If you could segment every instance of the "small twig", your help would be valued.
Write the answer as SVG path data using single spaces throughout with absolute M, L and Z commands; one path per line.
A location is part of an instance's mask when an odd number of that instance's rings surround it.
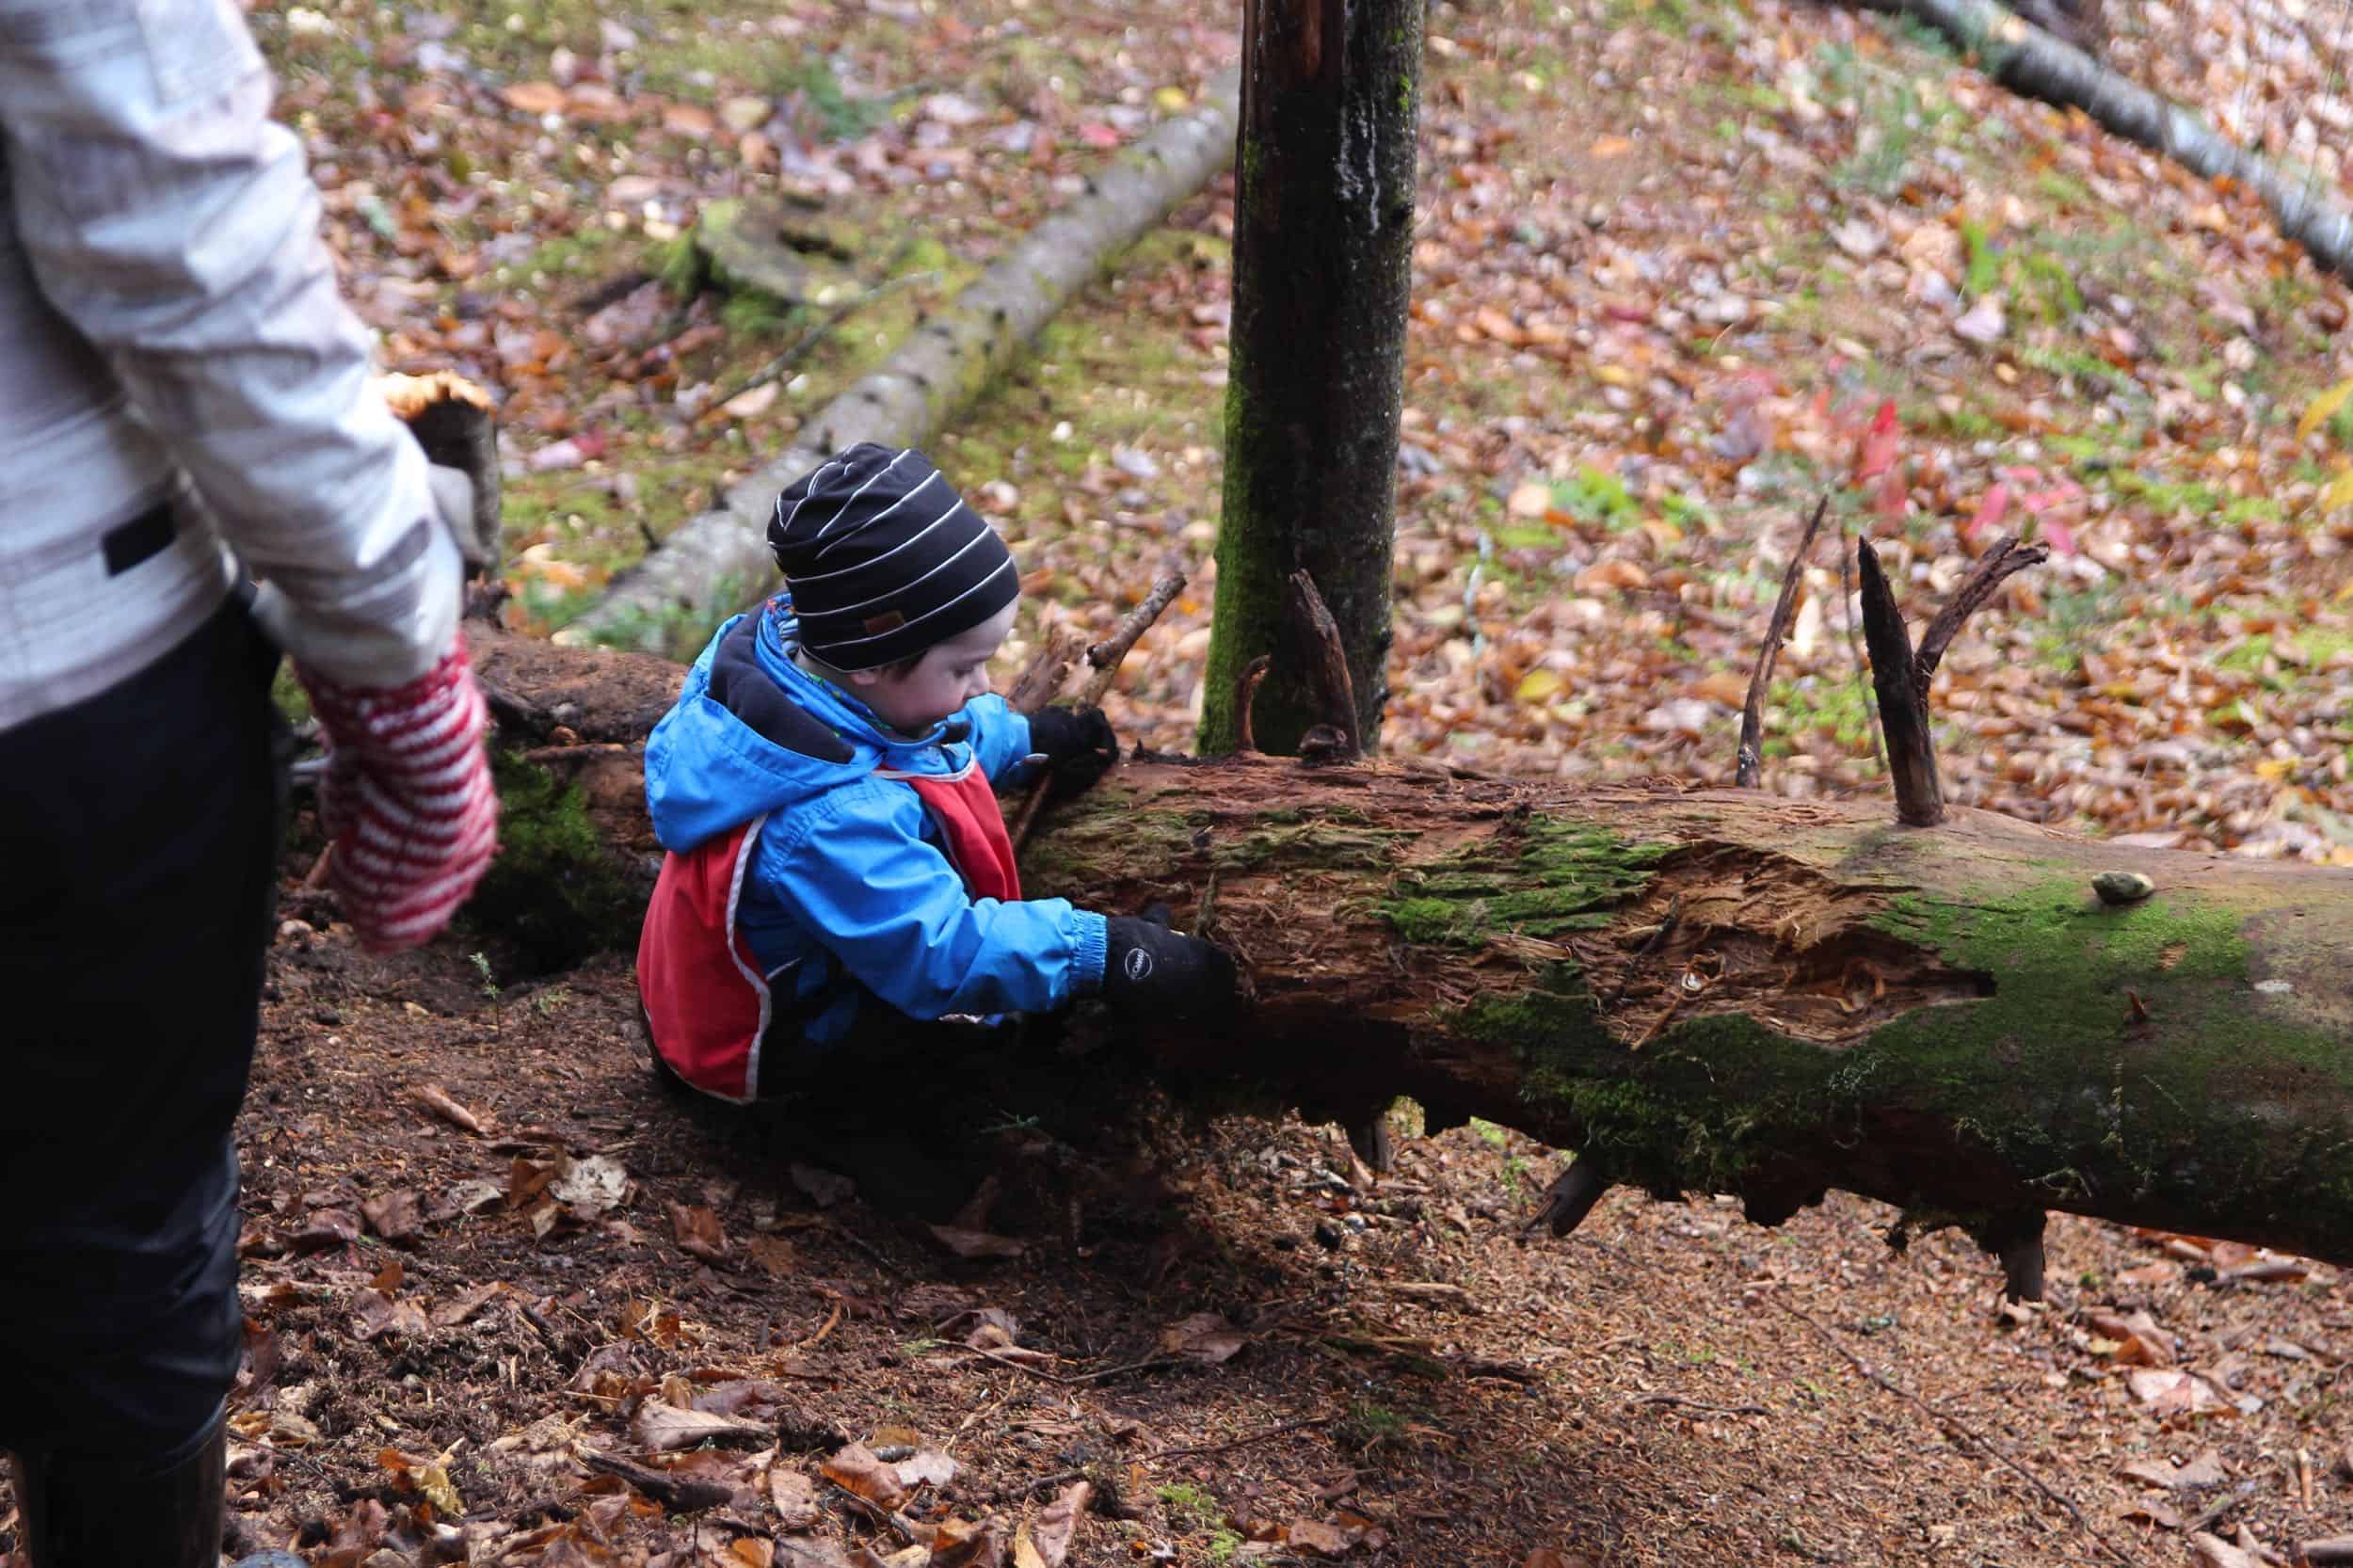
M 813 1335 L 794 1347 L 796 1351 L 810 1349 L 827 1337 L 842 1320 L 844 1308 L 837 1301 L 826 1320 Z
M 573 1450 L 576 1458 L 590 1470 L 618 1478 L 648 1497 L 672 1512 L 686 1512 L 726 1505 L 733 1496 L 733 1487 L 694 1475 L 678 1475 L 643 1465 L 616 1455 L 581 1446 Z
M 2022 547 L 2016 535 L 2003 536 L 1987 552 L 1924 633 L 1913 660 L 1913 680 L 1916 694 L 1925 710 L 1931 679 L 1949 645 L 1971 615 L 1983 606 L 2009 577 L 2048 559 L 2048 549 L 2042 546 Z
M 1157 578 L 1149 593 L 1122 621 L 1112 636 L 1088 648 L 1085 657 L 1094 671 L 1078 694 L 1076 707 L 1098 707 L 1110 690 L 1122 661 L 1188 584 L 1186 573 L 1169 570 Z M 1010 838 L 1016 848 L 1023 844 L 1050 789 L 1052 779 L 1049 772 L 1036 781 L 1017 818 Z
M 1626 1409 L 1649 1405 L 1669 1405 L 1715 1415 L 1769 1416 L 1773 1413 L 1762 1404 L 1720 1405 L 1690 1400 L 1677 1395 L 1661 1393 L 1642 1396 L 1627 1402 Z
M 1073 628 L 1062 627 L 1051 632 L 1045 646 L 1005 694 L 1007 705 L 1027 716 L 1050 703 L 1058 696 L 1071 669 L 1083 654 L 1086 646 L 1084 636 Z
M 1944 803 L 1926 703 L 1915 687 L 1913 653 L 1909 632 L 1876 552 L 1867 539 L 1861 539 L 1856 550 L 1865 634 L 1869 651 L 1872 683 L 1900 822 L 1914 827 L 1935 826 L 1944 819 Z
M 1955 1416 L 1946 1414 L 1869 1367 L 1825 1325 L 1778 1294 L 1767 1294 L 1766 1299 L 1802 1322 L 1867 1380 L 1922 1412 L 1945 1429 L 1948 1435 L 1961 1439 L 2021 1476 L 2049 1499 L 2060 1506 L 2082 1530 L 2125 1568 L 2140 1568 L 2137 1562 L 2093 1526 L 2078 1506 L 2012 1457 Z
M 1260 654 L 1245 665 L 1236 678 L 1234 706 L 1236 714 L 1237 752 L 1252 753 L 1257 750 L 1253 730 L 1253 712 L 1257 692 L 1272 666 L 1272 656 Z
M 1805 562 L 1829 506 L 1830 497 L 1826 491 L 1815 509 L 1791 557 L 1759 654 L 1744 706 L 1736 766 L 1736 787 L 1755 788 L 1761 780 L 1761 709 L 1780 647 L 1786 635 Z
M 1058 1384 L 1076 1386 L 1091 1384 L 1133 1372 L 1180 1365 L 1180 1358 L 1161 1356 L 1082 1373 L 1062 1373 L 978 1346 L 961 1345 L 947 1348 L 981 1357 Z
M 1869 722 L 1865 726 L 1870 737 L 1874 760 L 1884 772 L 1886 760 L 1881 741 L 1870 684 L 1866 678 L 1865 658 L 1854 611 L 1855 595 L 1849 553 L 1845 547 L 1846 522 L 1842 515 L 1840 529 L 1841 540 L 1838 553 L 1841 567 L 1842 601 L 1856 688 Z
M 1161 1449 L 1141 1456 L 1144 1464 L 1181 1457 L 1193 1457 L 1225 1452 L 1266 1441 L 1299 1431 L 1329 1424 L 1333 1417 L 1327 1416 L 1298 1419 L 1238 1438 L 1217 1443 Z
M 301 887 L 305 891 L 316 891 L 326 887 L 333 852 L 333 844 L 330 842 L 324 846 L 302 880 Z
M 1336 620 L 1309 573 L 1303 569 L 1289 573 L 1286 586 L 1289 629 L 1298 644 L 1297 656 L 1327 724 L 1342 737 L 1339 745 L 1327 755 L 1337 760 L 1353 758 L 1362 751 L 1355 700 L 1343 641 Z

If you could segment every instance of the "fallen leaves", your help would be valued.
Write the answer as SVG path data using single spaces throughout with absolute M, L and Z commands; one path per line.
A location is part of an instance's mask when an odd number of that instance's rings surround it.
M 1160 1352 L 1216 1366 L 1233 1358 L 1249 1343 L 1249 1336 L 1222 1314 L 1200 1311 L 1165 1327 L 1158 1337 Z
M 897 1508 L 908 1496 L 909 1487 L 902 1480 L 895 1467 L 878 1458 L 863 1442 L 852 1444 L 825 1459 L 820 1465 L 820 1474 L 834 1484 L 886 1510 Z
M 667 1205 L 676 1240 L 681 1250 L 707 1262 L 721 1263 L 728 1255 L 729 1247 L 715 1211 L 708 1207 L 681 1205 L 674 1201 Z
M 693 1409 L 680 1408 L 659 1398 L 642 1400 L 630 1421 L 631 1435 L 645 1448 L 658 1452 L 687 1448 L 711 1441 L 738 1443 L 770 1441 L 776 1435 L 773 1428 L 761 1423 Z
M 487 1134 L 487 1126 L 477 1113 L 456 1099 L 438 1084 L 426 1083 L 417 1089 L 414 1094 L 421 1104 L 449 1123 L 477 1136 Z

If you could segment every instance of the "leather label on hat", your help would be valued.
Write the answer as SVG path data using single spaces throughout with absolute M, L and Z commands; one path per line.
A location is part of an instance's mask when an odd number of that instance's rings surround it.
M 904 615 L 896 610 L 890 610 L 865 619 L 861 625 L 869 636 L 880 636 L 902 628 L 906 622 Z

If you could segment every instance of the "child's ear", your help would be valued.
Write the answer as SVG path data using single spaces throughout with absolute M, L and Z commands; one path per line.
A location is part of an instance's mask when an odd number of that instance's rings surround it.
M 847 672 L 848 678 L 853 686 L 862 688 L 872 688 L 882 683 L 885 678 L 885 670 L 877 668 Z

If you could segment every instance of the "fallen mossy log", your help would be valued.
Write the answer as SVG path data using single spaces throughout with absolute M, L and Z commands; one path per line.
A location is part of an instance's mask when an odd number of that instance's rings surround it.
M 1025 887 L 1113 911 L 1160 901 L 1239 955 L 1253 997 L 1228 1038 L 1160 1043 L 1180 1082 L 1351 1122 L 1408 1095 L 1441 1127 L 1479 1115 L 1577 1152 L 1587 1184 L 1740 1195 L 1753 1218 L 1775 1223 L 1835 1186 L 1899 1205 L 1902 1232 L 1955 1223 L 2027 1271 L 2044 1208 L 2243 1240 L 2353 1264 L 2353 878 L 2323 868 L 2101 845 L 1987 813 L 1954 808 L 1933 830 L 1897 827 L 1881 802 L 1797 802 L 1758 793 L 1478 779 L 1386 764 L 1326 767 L 1249 754 L 1215 761 L 1140 760 L 1041 821 L 1022 857 Z M 600 837 L 622 927 L 652 862 L 630 744 L 548 746 L 534 738 L 524 756 L 539 780 L 586 780 L 539 796 Z M 2113 907 L 2093 892 L 2094 875 L 2118 870 L 2149 876 L 2153 895 Z M 625 680 L 665 690 L 677 676 L 649 660 Z M 616 655 L 549 649 L 538 670 Z
M 1080 288 L 1231 162 L 1239 93 L 1239 73 L 1228 69 L 1205 85 L 1198 103 L 1168 118 L 1087 182 L 1086 193 L 1043 221 L 944 308 L 928 317 L 883 363 L 810 416 L 792 446 L 728 488 L 712 508 L 684 522 L 555 638 L 563 644 L 662 648 L 678 619 L 707 628 L 761 596 L 776 578 L 764 530 L 778 490 L 842 448 L 869 440 L 889 446 L 920 445 L 1018 353 Z

